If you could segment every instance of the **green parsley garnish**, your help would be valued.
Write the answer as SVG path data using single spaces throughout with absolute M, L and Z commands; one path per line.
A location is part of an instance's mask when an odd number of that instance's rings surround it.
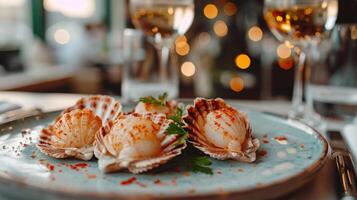
M 181 118 L 183 114 L 183 107 L 182 109 L 179 105 L 174 115 L 168 118 L 174 121 L 173 123 L 169 124 L 169 126 L 167 129 L 167 133 L 170 134 L 176 134 L 181 136 L 178 140 L 177 144 L 179 145 L 183 143 L 187 140 L 188 136 L 188 132 L 183 128 L 184 125 L 182 121 L 181 122 Z
M 165 106 L 166 104 L 167 99 L 168 95 L 166 92 L 164 93 L 163 94 L 158 96 L 158 98 L 155 98 L 151 96 L 145 97 L 141 97 L 139 100 L 140 102 L 147 103 L 159 106 Z
M 212 164 L 211 160 L 208 159 L 210 158 L 203 156 L 199 157 L 192 158 L 190 159 L 191 169 L 194 173 L 199 173 L 199 172 L 207 174 L 213 175 L 213 171 L 212 170 L 209 166 Z

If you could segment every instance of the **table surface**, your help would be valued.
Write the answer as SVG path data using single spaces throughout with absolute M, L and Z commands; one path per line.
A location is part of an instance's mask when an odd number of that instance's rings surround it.
M 44 111 L 51 111 L 65 108 L 75 103 L 78 99 L 85 95 L 73 94 L 45 93 L 36 93 L 14 92 L 0 92 L 0 100 L 9 101 L 20 105 L 26 108 L 31 108 L 36 107 L 40 108 Z M 333 200 L 337 199 L 337 192 L 336 169 L 333 161 L 329 161 L 313 180 L 301 188 L 285 197 L 281 199 L 296 200 L 310 199 L 319 200 Z M 255 101 L 237 100 L 236 102 L 241 105 L 257 110 L 286 115 L 290 108 L 290 102 L 284 101 Z M 1 193 L 0 198 L 1 200 Z

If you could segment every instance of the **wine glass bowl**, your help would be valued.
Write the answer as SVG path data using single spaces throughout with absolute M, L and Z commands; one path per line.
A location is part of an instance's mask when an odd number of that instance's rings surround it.
M 194 14 L 194 4 L 193 0 L 130 0 L 130 14 L 134 25 L 137 29 L 141 29 L 143 33 L 147 36 L 149 42 L 153 44 L 157 51 L 159 56 L 159 71 L 157 75 L 157 86 L 167 85 L 167 88 L 172 88 L 168 91 L 161 91 L 164 92 L 168 92 L 169 98 L 175 98 L 178 94 L 178 85 L 179 85 L 177 68 L 169 64 L 170 49 L 176 36 L 179 35 L 183 35 L 189 28 L 193 22 Z
M 337 0 L 299 0 L 295 1 L 283 0 L 266 0 L 264 7 L 264 17 L 269 27 L 276 38 L 281 41 L 285 41 L 286 40 L 297 45 L 302 45 L 306 43 L 319 42 L 325 37 L 334 26 L 337 16 L 338 4 Z
M 155 45 L 159 45 L 166 40 L 171 40 L 177 36 L 185 33 L 191 25 L 194 17 L 194 6 L 192 0 L 132 0 L 130 6 L 130 11 L 132 20 L 135 27 L 142 30 L 151 40 Z
M 303 83 L 309 84 L 309 75 L 304 76 L 304 72 L 312 71 L 307 68 L 311 66 L 310 59 L 312 46 L 317 45 L 327 36 L 334 27 L 338 12 L 338 0 L 264 0 L 264 18 L 270 30 L 277 39 L 282 42 L 288 42 L 297 48 L 296 55 L 296 62 L 294 84 L 292 103 L 292 109 L 289 114 L 290 117 L 303 119 L 307 113 L 304 112 L 303 97 Z

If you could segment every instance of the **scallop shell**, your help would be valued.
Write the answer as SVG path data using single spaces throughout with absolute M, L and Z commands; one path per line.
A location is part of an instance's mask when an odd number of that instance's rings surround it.
M 148 113 L 144 114 L 134 113 L 122 114 L 113 122 L 110 120 L 104 128 L 103 126 L 96 136 L 96 145 L 94 151 L 95 156 L 98 158 L 98 166 L 100 170 L 107 173 L 126 169 L 135 174 L 144 172 L 159 166 L 167 162 L 174 157 L 180 155 L 182 150 L 186 147 L 186 143 L 179 143 L 180 136 L 176 135 L 168 135 L 166 131 L 172 120 L 167 119 L 165 115 Z
M 256 158 L 256 151 L 259 147 L 259 140 L 252 137 L 252 130 L 247 117 L 245 113 L 243 113 L 232 107 L 226 104 L 224 100 L 219 98 L 211 99 L 196 98 L 194 102 L 194 106 L 188 106 L 186 115 L 182 117 L 185 124 L 185 128 L 189 133 L 189 141 L 198 149 L 214 158 L 223 160 L 227 159 L 231 159 L 244 162 L 253 162 Z M 229 141 L 228 146 L 218 145 L 220 137 L 225 138 Z M 233 150 L 229 147 L 232 143 L 235 148 L 241 150 Z M 234 139 L 229 138 L 232 134 L 229 133 L 234 133 Z M 205 130 L 215 130 L 209 133 Z M 205 128 L 206 124 L 212 129 Z M 216 135 L 218 134 L 223 134 L 223 136 Z M 217 113 L 221 113 L 223 115 L 218 115 Z M 213 134 L 213 138 L 210 134 Z M 211 128 L 213 127 L 218 129 Z
M 112 97 L 103 95 L 95 95 L 93 96 L 85 97 L 78 100 L 75 105 L 65 109 L 57 119 L 58 119 L 64 114 L 76 109 L 88 109 L 92 110 L 95 114 L 101 118 L 103 125 L 105 125 L 106 124 L 108 120 L 113 120 L 120 114 L 122 110 L 122 106 L 120 102 L 116 100 Z
M 178 107 L 178 103 L 174 100 L 169 100 L 171 101 L 167 101 L 165 106 L 155 105 L 149 103 L 139 102 L 136 106 L 134 110 L 134 112 L 142 114 L 148 113 L 159 114 L 164 114 L 168 117 L 175 115 L 175 113 Z
M 93 156 L 93 143 L 95 140 L 95 136 L 102 126 L 102 120 L 97 116 L 91 110 L 87 109 L 80 110 L 78 109 L 66 113 L 61 116 L 56 122 L 41 130 L 39 140 L 37 146 L 41 152 L 49 156 L 57 158 L 67 158 L 72 157 L 84 160 L 90 160 Z

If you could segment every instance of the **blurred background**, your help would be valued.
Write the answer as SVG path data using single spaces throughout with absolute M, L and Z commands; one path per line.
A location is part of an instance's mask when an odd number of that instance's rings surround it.
M 81 93 L 92 94 L 96 93 L 116 95 L 121 95 L 121 76 L 124 60 L 123 33 L 126 28 L 134 28 L 128 13 L 128 1 L 122 0 L 0 0 L 0 91 L 12 90 L 19 91 Z M 192 25 L 186 34 L 177 38 L 171 52 L 171 64 L 176 65 L 180 75 L 180 97 L 212 97 L 219 96 L 224 98 L 243 99 L 290 99 L 292 94 L 294 71 L 293 47 L 278 41 L 269 31 L 262 16 L 262 0 L 195 0 L 195 17 Z M 322 63 L 328 63 L 331 70 L 336 70 L 344 65 L 343 56 L 345 49 L 335 47 L 332 39 L 319 45 L 314 58 Z M 348 30 L 352 40 L 357 40 L 357 26 L 352 25 Z

